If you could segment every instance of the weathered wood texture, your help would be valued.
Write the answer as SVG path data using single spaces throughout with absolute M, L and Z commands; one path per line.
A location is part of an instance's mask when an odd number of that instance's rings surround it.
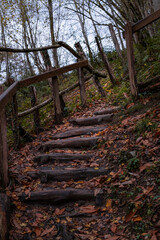
M 66 132 L 54 135 L 53 137 L 54 141 L 56 139 L 60 139 L 72 137 L 83 135 L 89 135 L 93 133 L 98 133 L 96 132 L 102 131 L 107 128 L 105 127 L 107 126 L 104 126 L 100 127 L 85 127 L 77 128 L 66 131 Z
M 75 57 L 81 60 L 83 59 L 83 60 L 87 58 L 85 56 L 81 57 L 83 56 L 77 52 L 67 44 L 61 41 L 57 43 L 62 46 L 72 53 Z M 98 76 L 99 77 L 106 77 L 106 74 L 105 74 L 94 69 L 92 65 L 88 62 L 88 66 L 85 67 L 89 72 Z M 75 48 L 77 44 L 76 42 L 75 46 Z
M 20 87 L 25 87 L 31 85 L 31 84 L 39 82 L 55 76 L 60 75 L 69 71 L 76 69 L 80 67 L 83 67 L 88 66 L 88 61 L 86 60 L 82 61 L 81 61 L 77 63 L 76 63 L 60 68 L 55 69 L 42 74 L 31 77 L 32 78 L 25 79 L 19 82 L 19 87 L 22 88 Z
M 147 82 L 143 83 L 139 83 L 138 86 L 139 91 L 143 91 L 147 88 L 151 87 L 151 86 L 156 84 L 160 82 L 160 75 L 158 76 L 157 76 L 153 78 L 148 80 Z
M 18 117 L 20 118 L 30 114 L 34 112 L 36 110 L 41 108 L 45 106 L 53 101 L 53 98 L 50 98 L 32 108 L 29 109 L 23 112 L 19 113 L 18 112 Z M 76 83 L 64 90 L 62 90 L 59 94 L 60 96 L 64 96 L 62 95 L 66 94 L 72 90 L 79 86 L 79 82 Z M 92 74 L 89 74 L 91 75 L 85 77 L 85 82 L 89 80 L 92 76 Z
M 85 86 L 85 82 L 84 73 L 82 68 L 79 68 L 78 71 L 78 75 L 80 90 L 80 95 L 82 107 L 85 107 L 86 105 L 87 99 Z
M 93 78 L 95 85 L 98 91 L 101 95 L 102 97 L 106 97 L 106 93 L 101 84 L 100 81 L 96 75 L 94 75 Z
M 5 109 L 3 109 L 0 113 L 0 185 L 5 188 L 6 187 L 7 187 L 9 181 L 8 172 L 8 156 L 7 139 L 7 131 L 6 122 Z M 0 85 L 0 94 L 2 93 L 3 89 Z
M 34 158 L 34 161 L 41 165 L 41 164 L 45 164 L 49 162 L 53 162 L 51 163 L 58 162 L 67 162 L 77 160 L 88 160 L 92 158 L 93 158 L 94 155 L 92 154 L 87 153 L 87 154 L 70 153 L 66 153 L 62 152 L 63 153 L 59 153 L 43 154 L 38 156 Z
M 95 39 L 100 53 L 105 66 L 109 76 L 110 80 L 113 85 L 115 85 L 115 78 L 112 70 L 107 57 L 103 50 L 101 45 L 98 39 L 98 37 L 95 38 Z
M 128 22 L 126 25 L 125 31 L 125 35 L 127 50 L 128 67 L 129 72 L 129 76 L 130 82 L 131 92 L 134 97 L 137 97 L 138 94 L 137 85 L 135 70 L 135 59 L 134 54 L 133 41 L 133 37 L 132 26 L 131 22 Z
M 156 11 L 140 21 L 136 23 L 132 26 L 132 30 L 134 34 L 136 32 L 138 31 L 146 26 L 159 19 L 160 17 L 160 9 Z
M 61 103 L 59 93 L 59 88 L 58 79 L 56 75 L 55 77 L 53 77 L 51 81 L 52 83 L 52 90 L 54 102 L 55 114 L 55 120 L 56 124 L 58 124 L 62 123 L 63 116 L 62 115 Z
M 94 147 L 96 145 L 99 138 L 97 137 L 92 137 L 86 138 L 77 137 L 73 138 L 65 139 L 49 141 L 45 143 L 42 145 L 41 145 L 40 149 L 42 149 L 44 151 L 55 148 L 81 148 Z
M 36 133 L 39 133 L 41 130 L 41 123 L 40 118 L 39 111 L 40 110 L 36 109 L 35 110 L 33 113 L 34 122 L 34 126 Z M 36 106 L 38 102 L 37 97 L 37 92 L 35 86 L 30 86 L 29 89 L 30 89 L 31 97 L 31 106 L 34 107 Z
M 117 112 L 120 108 L 121 107 L 115 107 L 111 108 L 108 108 L 95 112 L 94 115 L 103 115 Z
M 93 125 L 100 124 L 104 122 L 111 122 L 113 118 L 113 114 L 108 114 L 104 115 L 98 116 L 86 118 L 73 119 L 72 118 L 69 122 L 73 124 L 74 125 L 78 125 L 82 126 Z
M 0 96 L 0 111 L 5 108 L 6 104 L 9 104 L 7 103 L 11 102 L 13 95 L 16 94 L 16 93 L 18 89 L 18 82 L 13 83 L 6 91 L 4 91 Z
M 12 104 L 11 102 L 12 106 L 12 127 L 14 142 L 14 148 L 17 149 L 18 149 L 20 142 L 19 126 L 18 117 L 18 106 L 17 99 L 17 95 L 15 94 L 12 99 Z
M 31 192 L 29 195 L 29 196 L 24 193 L 22 195 L 20 199 L 25 202 L 40 202 L 49 204 L 47 203 L 49 202 L 55 203 L 71 201 L 87 200 L 91 200 L 95 199 L 94 193 L 95 192 L 91 190 L 73 189 L 69 188 L 71 189 L 55 190 L 48 190 L 36 192 Z
M 0 47 L 0 52 L 14 52 L 18 53 L 19 52 L 24 53 L 33 52 L 47 50 L 62 47 L 58 44 L 53 45 L 55 46 L 50 46 L 38 48 L 36 48 L 28 49 L 30 48 L 26 49 L 18 49 L 10 48 Z
M 9 238 L 9 221 L 10 215 L 9 217 L 10 209 L 10 201 L 7 195 L 6 195 L 2 193 L 0 193 L 0 239 L 3 240 L 8 240 Z
M 33 178 L 40 178 L 41 180 L 41 182 L 45 183 L 51 180 L 52 181 L 66 181 L 73 180 L 78 181 L 76 180 L 81 180 L 85 179 L 85 180 L 93 178 L 99 176 L 108 174 L 108 170 L 102 168 L 97 170 L 89 168 L 85 168 L 85 169 L 63 170 L 41 170 L 37 172 L 28 172 L 28 175 Z

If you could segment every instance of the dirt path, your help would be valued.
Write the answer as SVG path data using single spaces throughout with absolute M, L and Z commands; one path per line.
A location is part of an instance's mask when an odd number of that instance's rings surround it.
M 143 117 L 142 114 L 125 118 L 120 125 L 115 124 L 115 120 L 118 116 L 118 110 L 111 109 L 97 113 L 102 115 L 94 115 L 89 114 L 82 118 L 79 113 L 78 119 L 69 122 L 67 121 L 62 125 L 45 133 L 40 134 L 35 141 L 27 145 L 17 153 L 11 153 L 10 167 L 11 171 L 10 173 L 12 181 L 8 189 L 7 194 L 12 198 L 12 204 L 10 240 L 33 239 L 61 239 L 65 240 L 76 239 L 98 240 L 107 239 L 112 240 L 121 239 L 149 239 L 158 236 L 158 213 L 159 209 L 157 188 L 158 170 L 157 158 L 159 154 L 159 146 L 156 139 L 149 139 L 147 143 L 145 137 L 139 138 L 135 138 L 132 134 L 133 126 L 137 121 Z M 143 212 L 146 208 L 148 213 L 153 212 L 146 218 Z M 148 155 L 143 151 L 145 144 L 147 144 Z M 76 126 L 71 124 L 76 122 Z M 134 141 L 138 141 L 136 146 Z M 152 225 L 148 224 L 152 221 Z M 137 237 L 139 233 L 140 238 Z

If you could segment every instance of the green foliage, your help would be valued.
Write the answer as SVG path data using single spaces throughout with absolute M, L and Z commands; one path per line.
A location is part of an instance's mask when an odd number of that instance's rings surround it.
M 155 128 L 156 130 L 157 124 L 156 122 L 151 122 L 151 120 L 148 116 L 147 118 L 145 118 L 141 120 L 138 121 L 135 127 L 135 132 L 139 134 L 143 134 L 142 133 L 144 134 L 146 132 L 153 131 Z
M 129 171 L 135 170 L 139 168 L 140 163 L 138 158 L 134 157 L 132 158 L 127 161 L 128 163 L 127 167 Z

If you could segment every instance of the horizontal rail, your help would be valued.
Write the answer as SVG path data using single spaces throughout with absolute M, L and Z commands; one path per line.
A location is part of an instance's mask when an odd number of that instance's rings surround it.
M 18 89 L 18 84 L 20 83 L 16 82 L 14 83 L 5 91 L 0 95 L 0 111 L 10 102 L 13 96 L 14 95 L 15 95 Z
M 20 118 L 28 115 L 34 112 L 34 111 L 39 109 L 47 105 L 53 101 L 53 98 L 52 97 L 39 104 L 31 108 L 24 111 L 25 112 L 18 113 L 18 117 Z M 62 96 L 72 90 L 79 86 L 80 84 L 81 83 L 77 82 L 76 83 L 66 89 L 61 91 L 60 93 L 59 91 L 59 95 Z M 85 82 L 89 80 L 92 76 L 93 75 L 90 75 L 85 78 Z
M 30 52 L 34 52 L 46 50 L 57 48 L 62 47 L 58 44 L 56 44 L 54 45 L 45 47 L 35 48 L 31 49 L 33 48 L 25 49 L 18 49 L 10 48 L 0 47 L 0 52 L 14 52 L 19 53 L 17 52 L 23 53 Z
M 12 98 L 20 88 L 25 87 L 30 85 L 47 79 L 55 76 L 60 75 L 69 71 L 79 68 L 88 66 L 88 60 L 84 60 L 77 63 L 66 66 L 61 68 L 55 69 L 51 71 L 38 75 L 32 77 L 27 79 L 25 79 L 21 81 L 13 83 L 7 90 L 0 95 L 0 111 L 10 102 Z
M 88 66 L 88 60 L 83 60 L 85 61 L 81 61 L 77 63 L 73 64 L 60 68 L 55 69 L 42 74 L 31 77 L 32 78 L 25 79 L 19 82 L 19 88 L 25 87 L 30 85 L 47 79 L 55 76 L 60 75 L 69 71 L 79 68 Z
M 145 18 L 136 23 L 132 26 L 132 32 L 134 33 L 138 31 L 146 26 L 159 19 L 160 17 L 160 9 L 155 12 L 151 14 Z

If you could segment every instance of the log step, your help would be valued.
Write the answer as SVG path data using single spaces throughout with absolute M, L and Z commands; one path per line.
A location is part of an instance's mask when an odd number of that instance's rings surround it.
M 94 158 L 92 157 L 95 155 L 91 154 L 86 153 L 88 154 L 70 153 L 65 153 L 61 152 L 63 153 L 59 153 L 43 154 L 38 156 L 33 159 L 35 160 L 33 161 L 38 162 L 39 165 L 43 164 L 47 164 L 49 162 L 53 162 L 51 163 L 58 162 L 68 162 L 76 160 L 88 160 L 92 158 Z
M 74 138 L 65 139 L 49 141 L 42 145 L 41 145 L 40 149 L 43 149 L 41 150 L 46 151 L 50 149 L 57 148 L 81 148 L 94 147 L 97 143 L 98 139 L 101 139 L 97 137 L 82 138 L 80 137 L 76 137 Z
M 114 114 L 105 114 L 107 115 L 103 115 L 92 117 L 86 118 L 72 119 L 68 121 L 74 125 L 86 126 L 91 125 L 101 124 L 105 122 L 111 122 L 113 118 Z
M 56 203 L 69 201 L 88 200 L 92 200 L 96 198 L 94 194 L 94 191 L 90 190 L 83 189 L 76 189 L 68 188 L 70 189 L 66 189 L 58 190 L 60 189 L 54 190 L 49 190 L 30 192 L 27 196 L 24 192 L 20 197 L 20 200 L 23 202 L 33 202 L 44 203 L 48 204 L 48 202 Z
M 105 128 L 106 130 L 106 126 L 101 126 L 103 127 L 92 127 L 78 128 L 69 130 L 63 133 L 57 134 L 53 136 L 54 141 L 56 139 L 60 139 L 72 137 L 76 136 L 85 135 L 90 135 L 90 134 L 99 132 L 104 130 Z
M 121 107 L 114 107 L 112 108 L 107 108 L 100 111 L 95 112 L 94 115 L 103 115 L 117 112 L 120 108 Z
M 28 172 L 28 176 L 29 176 L 33 178 L 40 178 L 42 183 L 46 183 L 46 182 L 51 180 L 54 181 L 68 181 L 72 179 L 76 181 L 78 180 L 89 179 L 102 175 L 106 175 L 108 174 L 108 170 L 104 169 L 105 168 L 97 169 L 98 170 L 91 168 L 84 168 L 86 169 L 82 169 L 64 170 L 40 170 L 37 172 L 31 171 L 33 172 Z

